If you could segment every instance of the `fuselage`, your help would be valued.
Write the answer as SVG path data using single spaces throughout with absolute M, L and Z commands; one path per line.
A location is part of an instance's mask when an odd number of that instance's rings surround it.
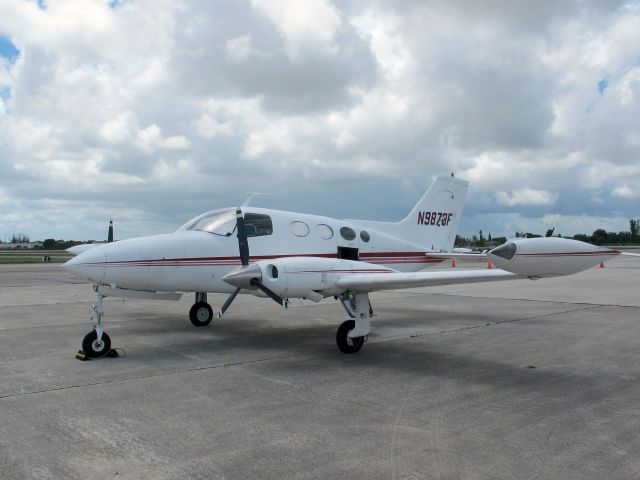
M 65 268 L 88 278 L 95 283 L 111 285 L 117 288 L 160 291 L 231 292 L 234 288 L 222 280 L 223 276 L 241 265 L 235 220 L 235 209 L 229 208 L 207 212 L 187 222 L 174 233 L 129 239 L 97 246 L 79 255 L 65 264 Z M 386 231 L 381 221 L 371 228 L 371 223 L 337 219 L 321 216 L 276 210 L 245 207 L 243 211 L 249 231 L 250 264 L 260 260 L 289 257 L 345 258 L 388 267 L 403 272 L 413 272 L 442 261 L 442 258 L 432 258 L 424 247 L 408 241 L 393 234 L 393 227 Z

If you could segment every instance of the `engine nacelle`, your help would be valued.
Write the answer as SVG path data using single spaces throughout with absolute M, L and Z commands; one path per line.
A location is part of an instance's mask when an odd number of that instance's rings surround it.
M 322 297 L 334 296 L 342 293 L 342 289 L 336 288 L 336 280 L 342 276 L 350 274 L 395 272 L 392 269 L 363 262 L 342 259 L 303 257 L 287 257 L 278 259 L 257 261 L 255 265 L 259 267 L 261 272 L 261 283 L 279 295 L 286 298 L 307 298 L 318 301 Z
M 607 248 L 596 246 L 576 240 L 548 237 L 543 238 L 524 238 L 512 239 L 487 253 L 489 259 L 499 268 L 516 274 L 534 278 L 566 275 L 576 273 L 590 268 L 619 254 L 620 252 Z

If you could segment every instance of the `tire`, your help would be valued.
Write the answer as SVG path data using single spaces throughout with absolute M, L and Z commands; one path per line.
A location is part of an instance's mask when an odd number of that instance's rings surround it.
M 98 344 L 97 339 L 97 333 L 94 329 L 84 337 L 82 344 L 82 348 L 88 358 L 98 358 L 107 354 L 111 349 L 111 341 L 109 335 L 105 332 L 102 333 L 102 340 L 101 344 Z
M 341 324 L 336 333 L 336 342 L 339 350 L 343 353 L 357 353 L 362 347 L 364 343 L 364 337 L 349 338 L 347 333 L 355 327 L 355 320 L 347 320 Z
M 196 302 L 191 308 L 189 312 L 189 317 L 191 322 L 194 326 L 203 327 L 209 325 L 213 318 L 213 311 L 210 305 L 206 302 Z

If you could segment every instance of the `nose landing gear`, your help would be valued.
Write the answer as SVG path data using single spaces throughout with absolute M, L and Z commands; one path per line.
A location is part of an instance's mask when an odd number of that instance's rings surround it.
M 76 358 L 83 360 L 90 358 L 97 358 L 106 356 L 113 357 L 119 356 L 115 349 L 111 349 L 111 339 L 103 329 L 101 325 L 101 321 L 104 314 L 103 305 L 103 299 L 106 297 L 126 298 L 177 301 L 181 298 L 182 293 L 172 292 L 165 292 L 143 291 L 125 289 L 116 287 L 113 283 L 111 286 L 95 284 L 92 288 L 96 294 L 96 302 L 92 306 L 95 315 L 92 318 L 94 329 L 83 338 L 82 346 L 83 350 L 79 352 Z M 211 307 L 206 304 L 206 293 L 204 297 L 199 300 L 204 301 L 206 314 L 206 308 L 209 308 L 209 318 L 212 317 Z M 206 319 L 202 313 L 200 313 L 200 320 Z
M 93 310 L 95 314 L 94 319 L 94 329 L 85 336 L 82 342 L 82 349 L 87 357 L 92 358 L 98 358 L 107 354 L 111 349 L 111 340 L 108 334 L 103 329 L 101 325 L 101 320 L 104 313 L 103 306 L 103 299 L 104 297 L 99 290 L 98 286 L 94 286 L 94 290 L 97 294 L 97 298 L 96 303 L 92 305 Z

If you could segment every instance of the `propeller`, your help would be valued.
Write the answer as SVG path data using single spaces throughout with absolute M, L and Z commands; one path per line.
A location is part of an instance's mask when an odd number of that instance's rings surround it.
M 255 289 L 259 289 L 276 302 L 285 308 L 288 308 L 288 301 L 281 297 L 261 283 L 262 274 L 260 268 L 256 265 L 249 266 L 249 249 L 245 225 L 244 216 L 240 208 L 236 208 L 236 214 L 237 234 L 240 259 L 242 266 L 238 269 L 229 273 L 223 277 L 224 281 L 236 287 L 236 288 L 227 299 L 218 312 L 217 318 L 221 318 L 232 303 L 242 288 Z

